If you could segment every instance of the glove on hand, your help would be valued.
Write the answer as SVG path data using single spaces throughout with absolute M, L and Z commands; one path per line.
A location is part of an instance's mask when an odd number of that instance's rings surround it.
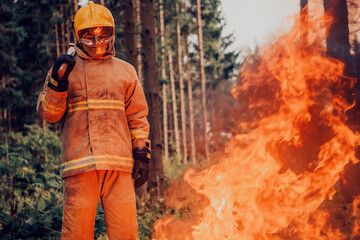
M 68 77 L 70 73 L 73 69 L 75 65 L 75 60 L 73 56 L 72 55 L 64 54 L 59 57 L 55 62 L 53 67 L 52 70 L 51 78 L 48 84 L 49 88 L 53 89 L 53 90 L 61 92 L 67 91 L 68 85 Z M 65 72 L 63 76 L 61 78 L 58 74 L 59 69 L 64 62 L 68 65 Z
M 149 172 L 150 155 L 151 151 L 149 147 L 144 147 L 140 149 L 138 148 L 133 149 L 134 165 L 132 175 L 132 177 L 135 181 L 135 187 L 137 188 L 144 184 L 147 181 Z

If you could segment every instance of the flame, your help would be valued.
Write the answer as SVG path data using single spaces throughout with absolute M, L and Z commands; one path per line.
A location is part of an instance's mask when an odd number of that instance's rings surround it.
M 360 201 L 360 196 L 359 196 L 355 198 L 352 205 L 352 216 L 355 218 L 354 221 L 352 232 L 352 236 L 351 234 L 352 239 L 355 239 L 360 236 Z
M 359 142 L 359 135 L 355 133 L 345 124 L 346 118 L 345 112 L 351 107 L 344 97 L 354 84 L 353 79 L 342 76 L 344 66 L 342 62 L 326 57 L 325 38 L 325 28 L 332 21 L 318 12 L 315 6 L 308 19 L 306 41 L 302 39 L 304 32 L 299 16 L 295 16 L 292 30 L 264 49 L 260 58 L 243 64 L 240 77 L 241 83 L 231 91 L 233 95 L 239 102 L 246 102 L 248 106 L 248 121 L 239 124 L 243 132 L 234 136 L 228 145 L 226 155 L 215 165 L 200 172 L 191 169 L 185 173 L 184 179 L 189 188 L 179 190 L 179 185 L 169 189 L 178 189 L 181 198 L 172 195 L 168 205 L 175 208 L 178 202 L 182 208 L 189 208 L 188 217 L 166 216 L 155 223 L 153 238 L 160 240 L 173 239 L 217 240 L 232 239 L 260 240 L 265 239 L 346 239 L 341 230 L 332 228 L 328 223 L 329 213 L 321 205 L 326 199 L 330 201 L 336 192 L 334 186 L 339 179 L 345 165 L 351 161 L 356 162 L 355 147 Z M 191 197 L 192 201 L 186 201 L 185 196 L 193 196 L 198 195 L 198 199 Z M 359 228 L 355 223 L 353 236 Z

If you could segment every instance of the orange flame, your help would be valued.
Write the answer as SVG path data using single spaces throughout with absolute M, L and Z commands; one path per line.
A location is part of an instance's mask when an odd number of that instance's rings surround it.
M 350 107 L 344 98 L 346 91 L 354 85 L 353 79 L 342 76 L 344 63 L 325 56 L 324 31 L 326 24 L 330 24 L 330 20 L 319 14 L 316 9 L 311 11 L 313 16 L 309 20 L 306 42 L 300 39 L 304 33 L 299 20 L 295 17 L 294 26 L 291 31 L 263 50 L 262 57 L 253 63 L 243 63 L 240 77 L 241 83 L 231 91 L 236 100 L 249 104 L 247 114 L 252 116 L 250 121 L 240 124 L 245 133 L 240 133 L 233 137 L 227 148 L 227 156 L 222 158 L 218 164 L 200 172 L 190 170 L 183 176 L 187 184 L 203 199 L 200 208 L 194 201 L 187 204 L 190 211 L 188 218 L 179 219 L 174 216 L 168 216 L 158 220 L 155 224 L 154 238 L 159 240 L 172 239 L 218 240 L 229 239 L 259 240 L 264 239 L 345 239 L 340 229 L 334 229 L 327 223 L 328 213 L 320 205 L 327 199 L 331 199 L 335 193 L 334 185 L 339 180 L 340 174 L 349 161 L 356 162 L 355 147 L 359 142 L 359 135 L 350 130 L 345 123 L 345 111 Z
M 355 198 L 352 205 L 352 215 L 355 219 L 354 220 L 353 228 L 351 237 L 353 238 L 351 239 L 355 239 L 360 236 L 360 201 L 360 196 L 359 196 Z

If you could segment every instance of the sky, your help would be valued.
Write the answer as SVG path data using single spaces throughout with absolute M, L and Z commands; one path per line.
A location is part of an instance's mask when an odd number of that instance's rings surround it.
M 78 0 L 78 4 L 79 6 L 83 6 L 88 4 L 89 0 Z M 96 3 L 95 0 L 94 2 Z
M 300 0 L 222 0 L 222 10 L 226 25 L 223 36 L 233 33 L 235 37 L 235 43 L 231 46 L 229 50 L 240 50 L 248 47 L 253 50 L 256 45 L 261 46 L 268 41 L 275 35 L 279 35 L 281 30 L 286 29 L 289 25 L 288 17 L 299 12 L 300 4 Z M 78 5 L 82 6 L 87 4 L 89 0 L 79 0 Z
M 224 31 L 224 36 L 233 33 L 235 37 L 235 42 L 230 50 L 243 49 L 248 47 L 252 49 L 257 45 L 261 46 L 272 39 L 273 37 L 278 35 L 289 27 L 291 21 L 288 17 L 299 12 L 300 6 L 300 0 L 222 0 L 222 11 L 226 24 Z

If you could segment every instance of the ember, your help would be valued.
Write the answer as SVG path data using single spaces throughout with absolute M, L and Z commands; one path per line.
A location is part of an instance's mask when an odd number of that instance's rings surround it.
M 182 195 L 196 191 L 198 199 L 194 198 L 187 206 L 190 210 L 189 217 L 178 218 L 170 216 L 158 220 L 155 224 L 154 239 L 197 239 L 201 240 L 244 239 L 347 239 L 339 229 L 333 228 L 327 222 L 329 214 L 324 207 L 320 207 L 323 202 L 332 198 L 336 192 L 334 186 L 339 179 L 345 165 L 351 161 L 356 162 L 355 147 L 359 142 L 359 135 L 348 128 L 345 122 L 345 111 L 351 107 L 345 100 L 346 91 L 354 85 L 354 80 L 342 76 L 344 66 L 342 62 L 326 57 L 325 38 L 325 26 L 331 22 L 315 9 L 311 9 L 306 44 L 302 40 L 302 32 L 299 16 L 295 16 L 292 30 L 264 49 L 259 60 L 255 63 L 244 63 L 239 76 L 240 84 L 231 91 L 236 100 L 248 103 L 248 120 L 239 124 L 245 133 L 240 133 L 233 137 L 227 148 L 227 156 L 222 158 L 218 164 L 200 172 L 189 170 L 183 178 L 190 187 L 185 188 Z M 359 220 L 355 220 L 353 238 L 359 230 Z M 354 215 L 358 210 L 358 203 L 354 203 Z M 196 205 L 195 199 L 200 202 L 200 206 Z

